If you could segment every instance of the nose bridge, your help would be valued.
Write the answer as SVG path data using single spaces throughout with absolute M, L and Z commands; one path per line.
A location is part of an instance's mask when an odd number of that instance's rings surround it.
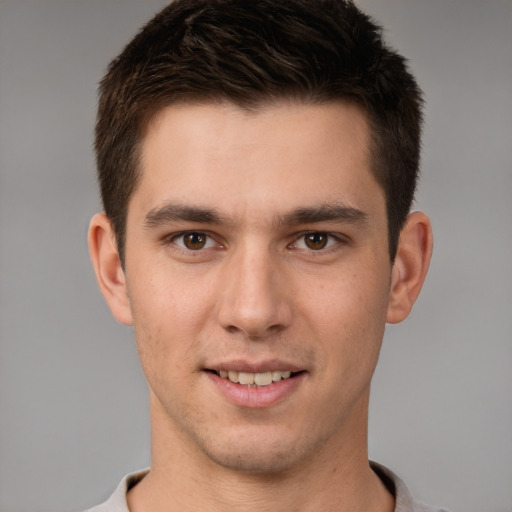
M 280 285 L 282 280 L 282 270 L 278 255 L 272 251 L 269 246 L 254 238 L 243 243 L 232 252 L 224 270 L 224 284 L 221 302 L 219 309 L 219 321 L 224 328 L 232 332 L 239 331 L 250 337 L 262 337 L 270 331 L 274 332 L 282 329 L 289 323 L 291 311 L 286 299 L 286 290 Z

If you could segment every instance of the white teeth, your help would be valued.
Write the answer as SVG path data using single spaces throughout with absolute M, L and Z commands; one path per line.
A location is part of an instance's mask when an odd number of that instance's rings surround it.
M 250 385 L 254 384 L 255 378 L 255 374 L 251 373 L 241 372 L 239 372 L 238 377 L 238 382 L 243 385 Z
M 228 379 L 233 382 L 235 383 L 239 383 L 238 382 L 239 375 L 238 372 L 234 371 L 229 371 L 228 374 Z
M 243 385 L 254 386 L 267 386 L 282 379 L 290 378 L 291 374 L 291 371 L 271 371 L 255 373 L 219 370 L 218 375 L 223 378 L 227 379 L 234 383 L 239 383 Z
M 266 386 L 272 383 L 273 381 L 272 376 L 272 372 L 267 372 L 263 373 L 258 373 L 254 374 L 254 383 L 259 386 Z
M 272 379 L 273 381 L 277 381 L 281 380 L 282 376 L 282 372 L 280 371 L 272 371 Z

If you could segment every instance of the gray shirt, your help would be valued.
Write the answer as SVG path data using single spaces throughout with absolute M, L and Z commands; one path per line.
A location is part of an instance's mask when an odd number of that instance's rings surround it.
M 413 499 L 403 481 L 391 471 L 385 467 L 372 461 L 371 467 L 394 496 L 396 504 L 394 512 L 448 512 L 444 509 L 430 506 L 419 502 Z M 106 502 L 85 512 L 129 512 L 126 497 L 127 492 L 140 481 L 142 480 L 149 470 L 144 470 L 126 476 L 122 480 L 115 491 Z

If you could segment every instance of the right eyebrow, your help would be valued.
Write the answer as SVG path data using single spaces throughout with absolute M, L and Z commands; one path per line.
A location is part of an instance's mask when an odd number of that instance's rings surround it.
M 193 207 L 185 205 L 172 203 L 168 203 L 151 210 L 146 214 L 144 221 L 144 227 L 149 228 L 155 228 L 168 223 L 175 222 L 193 222 L 207 224 L 230 224 L 229 220 L 222 216 L 214 209 L 197 207 Z

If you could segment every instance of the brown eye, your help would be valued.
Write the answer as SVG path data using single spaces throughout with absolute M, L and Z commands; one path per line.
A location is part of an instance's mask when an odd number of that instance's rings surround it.
M 305 243 L 308 248 L 314 250 L 320 250 L 325 248 L 328 242 L 329 237 L 326 233 L 317 232 L 315 233 L 311 233 L 304 236 Z
M 206 244 L 207 240 L 207 236 L 202 233 L 196 232 L 191 232 L 183 235 L 183 242 L 185 247 L 190 250 L 199 250 L 204 248 Z

